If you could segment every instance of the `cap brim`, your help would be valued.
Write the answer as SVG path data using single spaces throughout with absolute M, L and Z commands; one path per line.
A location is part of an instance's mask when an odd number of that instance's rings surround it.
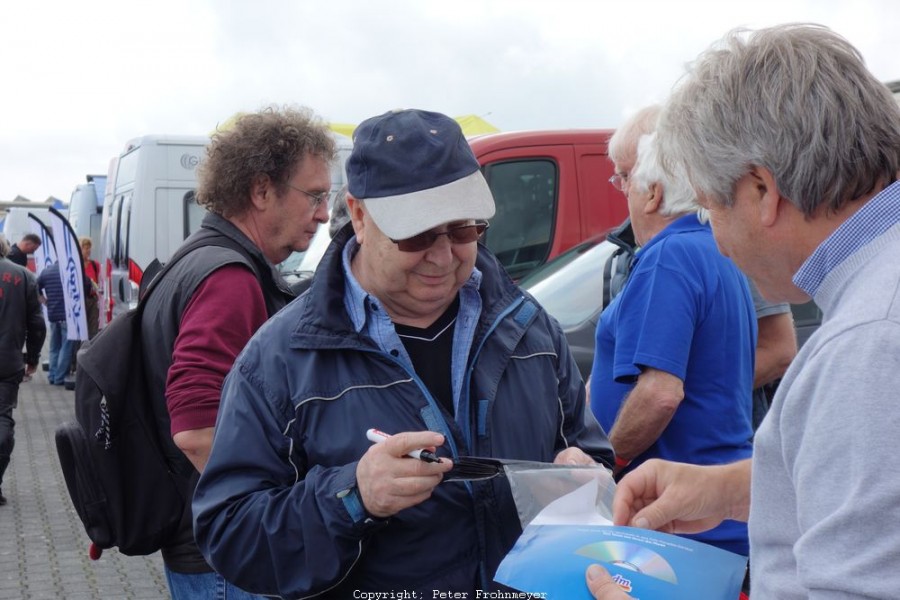
M 380 230 L 391 239 L 405 239 L 449 222 L 476 219 L 489 219 L 495 215 L 495 206 L 492 194 L 481 172 L 477 170 L 472 174 L 445 185 L 407 194 L 363 199 L 366 209 Z

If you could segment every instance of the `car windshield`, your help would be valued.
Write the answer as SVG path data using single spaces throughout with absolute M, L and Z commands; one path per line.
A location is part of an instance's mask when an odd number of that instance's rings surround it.
M 596 314 L 601 306 L 603 294 L 603 267 L 606 261 L 618 247 L 607 241 L 598 242 L 596 240 L 591 244 L 583 244 L 562 255 L 519 285 L 530 292 L 547 311 L 559 321 L 563 329 L 575 327 Z

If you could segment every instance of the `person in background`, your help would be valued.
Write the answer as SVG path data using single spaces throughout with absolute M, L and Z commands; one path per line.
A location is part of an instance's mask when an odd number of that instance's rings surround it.
M 275 596 L 347 599 L 364 592 L 404 590 L 431 598 L 435 589 L 476 597 L 476 590 L 498 590 L 493 574 L 522 531 L 506 478 L 477 481 L 442 481 L 459 456 L 470 455 L 572 464 L 612 464 L 612 450 L 601 428 L 585 408 L 583 382 L 557 322 L 511 281 L 490 251 L 478 242 L 495 210 L 493 197 L 458 123 L 443 114 L 418 110 L 393 111 L 364 121 L 357 129 L 348 166 L 350 227 L 343 228 L 329 246 L 308 291 L 263 326 L 241 354 L 225 383 L 212 451 L 194 497 L 195 531 L 200 549 L 218 571 L 248 591 Z M 439 463 L 412 459 L 406 454 L 425 447 L 437 453 Z M 371 444 L 366 437 L 370 427 L 392 434 L 384 443 Z
M 746 279 L 734 263 L 717 250 L 709 224 L 699 216 L 695 195 L 681 174 L 664 172 L 659 162 L 655 134 L 641 136 L 626 187 L 629 211 L 638 249 L 626 284 L 599 319 L 591 381 L 591 409 L 609 435 L 616 453 L 616 473 L 624 473 L 648 459 L 661 457 L 697 464 L 722 464 L 749 457 L 752 451 L 752 393 L 756 339 L 756 320 Z M 749 553 L 746 525 L 728 522 L 716 530 L 699 534 L 696 539 L 745 556 Z M 648 111 L 643 111 L 621 129 L 624 135 Z
M 784 373 L 797 352 L 797 342 L 789 303 L 770 303 L 761 296 L 752 280 L 748 280 L 754 307 L 756 311 L 758 331 L 754 367 L 752 422 L 755 432 L 769 408 L 769 395 L 766 387 L 778 381 Z M 614 165 L 614 173 L 609 182 L 627 197 L 630 175 L 636 163 L 638 143 L 641 137 L 655 131 L 661 107 L 657 105 L 650 105 L 638 111 L 611 137 L 608 148 L 609 156 Z M 587 388 L 590 393 L 590 377 Z
M 293 252 L 306 250 L 319 225 L 327 220 L 330 188 L 330 165 L 335 153 L 333 138 L 325 124 L 308 109 L 272 108 L 240 116 L 232 128 L 215 134 L 199 169 L 198 203 L 208 210 L 199 231 L 184 243 L 193 243 L 198 237 L 209 243 L 190 252 L 158 281 L 156 290 L 148 297 L 142 317 L 141 332 L 149 384 L 160 421 L 169 425 L 169 431 L 161 432 L 166 452 L 188 499 L 209 455 L 223 382 L 237 355 L 261 324 L 289 302 L 293 297 L 275 266 Z M 180 532 L 161 549 L 171 596 L 176 600 L 239 599 L 251 596 L 225 580 L 208 565 L 194 543 L 191 509 L 187 503 Z M 217 241 L 230 241 L 230 247 L 222 247 Z
M 12 245 L 7 255 L 7 259 L 16 264 L 26 267 L 28 256 L 34 252 L 41 244 L 41 240 L 39 236 L 33 233 L 29 233 L 24 235 L 20 241 Z
M 47 318 L 49 322 L 50 338 L 48 380 L 51 385 L 63 386 L 70 370 L 75 344 L 73 340 L 68 339 L 68 331 L 64 293 L 58 260 L 43 269 L 37 279 L 37 285 L 47 309 Z
M 720 466 L 700 466 L 652 460 L 620 480 L 614 504 L 614 522 L 674 532 L 701 531 L 727 519 L 749 520 L 753 597 L 792 600 L 812 598 L 896 598 L 900 580 L 895 558 L 900 554 L 900 537 L 893 531 L 900 518 L 900 483 L 895 442 L 900 420 L 900 270 L 900 108 L 888 89 L 866 68 L 860 52 L 835 32 L 817 24 L 790 24 L 754 31 L 734 30 L 694 62 L 663 111 L 658 128 L 662 154 L 670 165 L 686 169 L 703 205 L 708 207 L 717 244 L 756 282 L 763 297 L 797 304 L 813 299 L 823 312 L 822 325 L 805 343 L 780 382 L 769 413 L 755 436 L 753 459 Z M 587 576 L 597 599 L 612 600 L 628 597 L 611 585 L 602 567 L 593 566 Z
M 25 375 L 31 376 L 36 370 L 46 333 L 46 327 L 41 310 L 36 283 L 32 274 L 23 267 L 8 260 L 9 245 L 4 237 L 0 234 L 0 506 L 7 505 L 7 500 L 2 491 L 3 477 L 9 464 L 15 443 L 13 410 L 17 407 L 18 388 Z
M 770 402 L 769 387 L 776 383 L 784 374 L 797 353 L 797 339 L 790 304 L 785 302 L 770 302 L 763 297 L 752 280 L 748 280 L 757 320 L 758 332 L 754 368 L 754 380 L 752 416 L 753 430 L 757 430 L 768 411 Z
M 94 338 L 99 329 L 99 280 L 100 266 L 98 262 L 91 259 L 92 241 L 89 237 L 80 237 L 79 242 L 81 250 L 83 265 L 83 270 L 85 277 L 86 316 L 88 328 L 88 339 Z
M 336 195 L 332 209 L 329 224 L 329 237 L 333 239 L 338 233 L 343 226 L 350 222 L 350 217 L 347 204 L 347 196 L 348 190 L 345 184 Z

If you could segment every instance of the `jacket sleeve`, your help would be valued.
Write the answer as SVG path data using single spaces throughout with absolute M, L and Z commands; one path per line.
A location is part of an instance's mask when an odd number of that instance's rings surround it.
M 28 273 L 26 285 L 26 350 L 25 363 L 31 366 L 37 365 L 40 358 L 40 353 L 46 337 L 46 326 L 42 312 L 38 294 L 37 283 L 34 277 Z
M 370 532 L 381 528 L 387 521 L 367 518 L 356 490 L 356 462 L 333 468 L 306 467 L 301 452 L 287 433 L 294 412 L 288 401 L 272 391 L 274 369 L 252 364 L 244 352 L 225 381 L 211 456 L 198 484 L 193 501 L 195 541 L 213 569 L 248 592 L 292 598 L 314 596 L 339 585 L 362 554 L 363 538 Z
M 560 451 L 568 447 L 578 447 L 597 461 L 602 463 L 608 467 L 613 469 L 615 459 L 612 446 L 606 434 L 594 416 L 592 411 L 587 409 L 585 387 L 576 363 L 559 325 L 555 320 L 551 319 L 550 325 L 559 358 L 558 368 L 559 396 L 563 415 L 563 435 L 566 443 L 556 450 Z

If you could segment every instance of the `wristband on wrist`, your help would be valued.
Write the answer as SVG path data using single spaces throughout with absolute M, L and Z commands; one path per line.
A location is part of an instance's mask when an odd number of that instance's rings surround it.
M 624 468 L 630 465 L 631 461 L 623 458 L 617 455 L 616 454 L 615 461 L 615 466 L 618 468 Z

